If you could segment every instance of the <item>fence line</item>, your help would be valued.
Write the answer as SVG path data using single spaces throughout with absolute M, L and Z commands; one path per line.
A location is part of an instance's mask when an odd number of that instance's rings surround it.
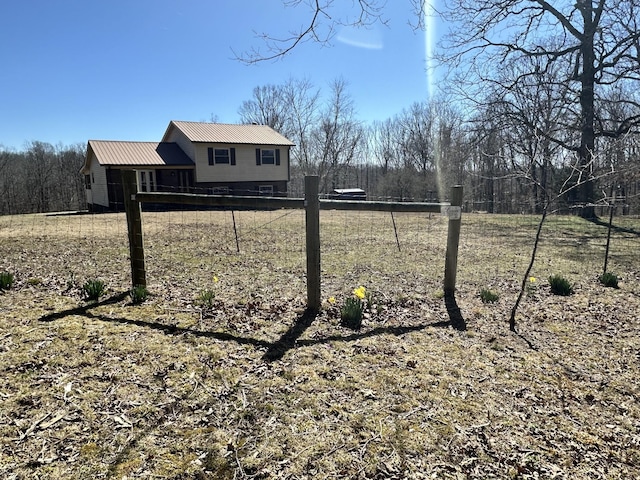
M 154 193 L 137 192 L 135 171 L 123 171 L 122 181 L 125 194 L 125 209 L 127 217 L 133 286 L 146 286 L 146 274 L 141 213 L 141 203 L 180 205 L 190 205 L 231 208 L 282 209 L 305 209 L 306 230 L 307 278 L 307 307 L 312 310 L 319 310 L 321 303 L 321 287 L 319 210 L 339 210 L 362 211 L 446 213 L 449 219 L 444 278 L 444 294 L 452 297 L 455 291 L 456 272 L 461 219 L 462 186 L 452 186 L 450 203 L 424 203 L 378 202 L 347 200 L 332 200 L 320 199 L 318 194 L 319 176 L 305 176 L 305 199 L 299 199 L 272 197 L 259 197 L 186 194 L 158 192 Z

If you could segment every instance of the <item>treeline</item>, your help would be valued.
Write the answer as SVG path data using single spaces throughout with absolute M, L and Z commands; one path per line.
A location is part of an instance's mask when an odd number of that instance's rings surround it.
M 35 141 L 28 143 L 24 151 L 14 152 L 0 148 L 0 215 L 60 211 L 74 211 L 86 208 L 83 178 L 80 172 L 85 159 L 85 145 L 55 146 L 48 143 Z
M 493 94 L 472 109 L 462 109 L 461 103 L 445 100 L 416 102 L 388 119 L 368 123 L 360 119 L 345 80 L 333 81 L 327 94 L 307 80 L 288 79 L 284 84 L 255 87 L 252 98 L 242 103 L 238 111 L 240 123 L 256 123 L 269 125 L 293 141 L 290 196 L 302 196 L 304 175 L 313 174 L 320 176 L 321 193 L 326 194 L 337 188 L 363 188 L 370 199 L 387 199 L 397 201 L 445 201 L 452 185 L 463 184 L 465 210 L 498 213 L 540 213 L 546 204 L 554 211 L 577 211 L 588 203 L 601 214 L 615 195 L 619 213 L 640 214 L 640 137 L 632 129 L 625 135 L 600 137 L 587 165 L 581 165 L 577 154 L 565 146 L 579 142 L 579 123 L 564 109 L 549 101 L 554 92 L 545 87 L 553 83 L 540 81 L 507 102 L 504 96 Z M 85 145 L 59 146 L 33 141 L 20 153 L 0 150 L 0 214 L 10 214 L 85 209 L 86 203 L 81 169 L 85 156 Z M 608 122 L 634 115 L 634 111 L 606 111 Z M 587 200 L 579 194 L 579 187 L 588 183 L 592 193 Z
M 554 210 L 578 210 L 587 204 L 606 207 L 614 192 L 625 213 L 639 213 L 640 178 L 639 169 L 640 138 L 631 131 L 626 135 L 600 138 L 587 166 L 581 165 L 579 155 L 565 146 L 579 142 L 579 122 L 565 109 L 550 101 L 556 93 L 545 88 L 552 82 L 540 82 L 507 103 L 504 96 L 490 94 L 471 109 L 462 109 L 463 103 L 446 100 L 417 102 L 385 121 L 363 122 L 356 116 L 356 107 L 343 80 L 336 80 L 330 87 L 327 95 L 306 80 L 291 79 L 282 84 L 255 87 L 252 99 L 244 102 L 239 111 L 241 122 L 267 124 L 284 134 L 296 144 L 293 153 L 294 177 L 289 190 L 300 194 L 303 174 L 320 175 L 322 192 L 328 193 L 335 188 L 363 187 L 370 197 L 421 201 L 444 200 L 451 185 L 464 185 L 466 207 L 470 210 L 504 213 L 540 213 L 546 203 Z M 586 199 L 577 193 L 587 182 L 594 193 Z M 613 113 L 625 118 L 634 112 L 607 111 L 610 120 Z

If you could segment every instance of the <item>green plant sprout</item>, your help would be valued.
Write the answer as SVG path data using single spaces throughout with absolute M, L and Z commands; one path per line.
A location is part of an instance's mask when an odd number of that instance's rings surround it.
M 555 295 L 566 296 L 570 295 L 574 293 L 574 289 L 571 283 L 561 275 L 554 275 L 549 277 L 549 283 L 551 288 L 551 292 Z
M 613 288 L 619 288 L 618 281 L 618 277 L 614 274 L 609 272 L 605 272 L 604 274 L 599 277 L 599 279 L 600 283 L 606 287 Z
M 200 291 L 196 300 L 196 304 L 200 306 L 203 310 L 212 310 L 216 296 L 215 290 L 212 288 L 205 288 Z M 218 283 L 219 280 L 217 276 L 213 276 L 213 281 L 214 285 Z
M 344 305 L 341 310 L 341 321 L 343 325 L 354 330 L 358 330 L 361 328 L 363 316 L 365 308 L 365 299 L 367 295 L 366 289 L 363 285 L 353 290 L 353 297 L 347 298 Z
M 101 280 L 95 279 L 91 279 L 86 281 L 82 288 L 83 293 L 86 300 L 94 301 L 98 301 L 100 297 L 104 294 L 105 290 L 105 283 Z
M 142 285 L 137 285 L 131 289 L 129 293 L 131 298 L 132 303 L 136 305 L 143 303 L 147 298 L 149 294 L 148 290 L 147 290 L 146 286 Z
M 499 295 L 490 290 L 486 289 L 482 289 L 479 294 L 482 302 L 485 303 L 494 303 L 498 301 L 499 299 Z
M 13 286 L 14 280 L 14 276 L 10 272 L 4 271 L 0 273 L 0 291 L 3 290 L 8 290 Z

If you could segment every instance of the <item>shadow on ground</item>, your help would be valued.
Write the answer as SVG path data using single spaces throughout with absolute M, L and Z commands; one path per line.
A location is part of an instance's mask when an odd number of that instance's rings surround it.
M 618 233 L 624 233 L 633 235 L 640 236 L 640 231 L 630 228 L 623 227 L 614 225 L 612 225 L 611 230 Z M 586 219 L 596 225 L 608 228 L 610 223 L 599 218 Z
M 447 328 L 451 327 L 459 331 L 466 331 L 466 324 L 461 312 L 453 295 L 445 295 L 445 303 L 449 320 L 410 326 L 400 326 L 378 327 L 369 330 L 343 335 L 334 335 L 313 339 L 300 339 L 304 333 L 318 316 L 318 312 L 310 309 L 305 310 L 279 339 L 274 342 L 222 332 L 205 331 L 148 321 L 114 317 L 92 313 L 91 310 L 100 306 L 118 303 L 124 300 L 129 293 L 125 292 L 108 298 L 102 301 L 88 304 L 43 316 L 39 320 L 43 322 L 50 322 L 62 319 L 68 316 L 80 316 L 105 322 L 133 325 L 163 332 L 168 335 L 190 334 L 196 336 L 258 347 L 266 350 L 262 359 L 269 362 L 280 360 L 288 351 L 296 348 L 316 345 L 336 341 L 350 341 L 387 334 L 398 336 L 432 327 L 439 328 Z

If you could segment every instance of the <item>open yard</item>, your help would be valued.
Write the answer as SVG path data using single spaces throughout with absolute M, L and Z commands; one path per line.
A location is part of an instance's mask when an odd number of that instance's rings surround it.
M 0 293 L 0 477 L 6 479 L 233 479 L 351 478 L 356 479 L 489 478 L 640 479 L 640 220 L 616 217 L 608 269 L 620 277 L 620 289 L 606 288 L 598 282 L 604 261 L 607 227 L 572 217 L 552 216 L 547 220 L 528 290 L 517 316 L 517 334 L 509 331 L 508 318 L 530 257 L 538 219 L 530 216 L 463 215 L 455 303 L 445 302 L 442 293 L 447 220 L 436 214 L 395 214 L 396 234 L 390 213 L 321 211 L 323 309 L 316 315 L 305 311 L 305 236 L 303 211 L 237 212 L 193 211 L 143 214 L 149 298 L 141 305 L 132 305 L 125 214 L 50 216 L 36 215 L 0 217 L 0 270 L 14 274 L 14 287 Z M 358 286 L 366 287 L 372 304 L 359 331 L 350 330 L 340 324 L 340 308 Z M 102 279 L 108 289 L 97 304 L 83 300 L 81 286 L 89 279 Z M 573 283 L 576 293 L 567 297 L 551 295 L 547 278 L 560 273 Z M 500 295 L 496 303 L 482 303 L 478 293 L 487 288 Z M 208 306 L 202 299 L 205 288 L 210 292 Z

